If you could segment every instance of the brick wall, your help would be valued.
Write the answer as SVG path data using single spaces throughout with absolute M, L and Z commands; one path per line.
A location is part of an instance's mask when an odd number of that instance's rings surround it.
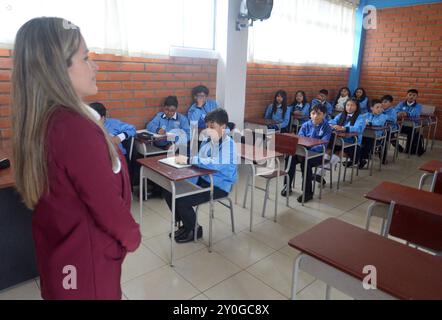
M 348 84 L 349 68 L 318 67 L 310 66 L 286 66 L 262 64 L 249 64 L 247 74 L 246 103 L 246 117 L 259 116 L 263 115 L 267 106 L 272 103 L 275 93 L 280 89 L 287 91 L 288 95 L 289 105 L 293 102 L 296 91 L 303 90 L 306 92 L 309 102 L 318 95 L 319 90 L 324 88 L 329 90 L 329 100 L 335 99 L 338 89 Z
M 191 89 L 200 84 L 206 85 L 210 90 L 211 97 L 216 97 L 216 84 L 217 60 L 184 58 L 153 59 L 124 57 L 104 54 L 92 54 L 92 59 L 97 62 L 100 69 L 97 78 L 99 91 L 98 95 L 88 98 L 87 102 L 100 101 L 106 105 L 111 116 L 135 125 L 139 128 L 143 128 L 146 122 L 152 118 L 161 108 L 164 98 L 169 95 L 177 95 L 180 103 L 179 111 L 186 113 L 191 101 Z M 11 86 L 10 81 L 12 60 L 10 50 L 0 49 L 0 129 L 6 137 L 11 137 L 10 104 L 10 94 Z
M 368 30 L 366 39 L 361 76 L 361 84 L 367 91 L 370 98 L 379 97 L 385 94 L 392 94 L 397 102 L 404 99 L 407 90 L 411 88 L 417 88 L 420 92 L 419 102 L 436 106 L 438 118 L 442 122 L 442 3 L 434 4 L 378 10 L 378 28 L 374 30 Z M 438 127 L 438 138 L 442 140 L 442 126 Z

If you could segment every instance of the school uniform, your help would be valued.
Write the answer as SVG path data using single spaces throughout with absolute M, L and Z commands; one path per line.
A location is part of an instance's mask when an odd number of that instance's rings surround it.
M 387 110 L 384 111 L 385 116 L 386 114 L 387 119 L 386 123 L 389 127 L 387 131 L 387 135 L 389 138 L 390 133 L 393 129 L 395 131 L 399 129 L 398 123 L 397 120 L 397 112 L 395 108 L 396 107 L 392 107 Z M 383 159 L 383 164 L 386 164 L 386 160 L 388 155 L 388 149 L 390 148 L 385 148 L 385 151 Z M 395 146 L 396 141 L 394 144 L 390 141 L 387 141 L 388 144 L 391 143 Z
M 305 123 L 310 117 L 310 108 L 311 108 L 309 103 L 303 103 L 305 104 L 300 103 L 302 104 L 296 104 L 292 106 L 292 111 L 293 113 L 298 112 L 302 113 L 302 114 L 305 118 Z
M 361 101 L 359 101 L 360 110 L 360 114 L 364 114 L 369 113 L 369 100 L 367 96 L 366 98 Z
M 363 138 L 363 133 L 365 129 L 366 125 L 366 116 L 361 114 L 360 114 L 352 126 L 352 121 L 355 114 L 351 115 L 348 115 L 344 122 L 343 126 L 346 130 L 347 133 L 358 133 L 357 140 L 358 144 L 356 147 L 356 160 L 359 160 L 360 151 Z M 345 115 L 342 113 L 334 119 L 330 121 L 330 125 L 339 125 L 341 118 Z M 344 150 L 348 155 L 353 155 L 354 151 L 354 147 L 349 147 Z M 347 143 L 353 143 L 354 138 L 346 138 L 343 140 Z M 340 151 L 342 150 L 340 146 L 335 146 L 335 151 Z M 332 145 L 333 141 L 331 141 L 330 146 Z
M 106 118 L 104 124 L 105 129 L 106 129 L 110 136 L 115 137 L 113 136 L 118 136 L 122 142 L 119 146 L 120 149 L 124 155 L 128 155 L 128 151 L 124 148 L 122 143 L 126 141 L 135 136 L 136 134 L 136 127 L 132 125 L 123 122 L 117 119 L 110 118 Z
M 214 143 L 209 139 L 203 141 L 198 155 L 190 158 L 189 163 L 202 169 L 217 170 L 212 176 L 214 184 L 214 200 L 228 196 L 237 180 L 237 156 L 235 143 L 229 135 L 225 134 L 222 140 L 218 143 Z M 194 229 L 196 221 L 196 215 L 193 207 L 210 201 L 210 191 L 204 193 L 185 197 L 176 200 L 176 221 L 182 221 L 185 229 L 188 232 Z M 199 178 L 191 179 L 188 181 L 199 186 L 205 188 L 210 186 L 210 179 L 207 175 Z M 170 192 L 165 191 L 165 199 L 170 209 L 172 208 L 172 196 Z
M 345 111 L 345 106 L 347 102 L 350 98 L 349 96 L 345 97 L 338 97 L 340 98 L 336 101 L 334 109 L 334 113 L 338 113 L 337 114 L 341 113 Z
M 368 123 L 368 125 L 381 127 L 385 125 L 387 121 L 388 117 L 383 113 L 376 115 L 375 115 L 371 113 L 366 115 L 366 123 Z M 374 139 L 372 138 L 367 137 L 363 137 L 361 152 L 361 159 L 366 160 L 368 159 L 373 149 L 374 145 Z M 384 133 L 385 132 L 381 130 L 379 130 L 375 132 L 377 138 L 381 137 Z
M 310 120 L 303 124 L 298 134 L 299 136 L 313 138 L 317 139 L 322 140 L 328 143 L 330 141 L 332 133 L 332 129 L 326 119 L 320 125 L 315 125 L 312 120 Z M 307 166 L 306 187 L 305 191 L 306 195 L 313 195 L 312 186 L 312 168 L 321 164 L 322 164 L 322 156 L 317 158 L 311 159 L 308 162 Z M 305 166 L 305 162 L 303 157 L 293 156 L 290 164 L 289 173 L 289 189 L 291 189 L 292 182 L 296 172 L 296 166 L 299 162 L 301 165 L 302 173 L 304 173 Z M 317 147 L 312 147 L 309 151 L 318 153 L 323 151 L 322 146 L 315 146 Z M 285 184 L 287 183 L 287 179 L 285 179 Z
M 278 130 L 282 132 L 288 132 L 291 119 L 292 110 L 292 106 L 287 106 L 287 109 L 285 113 L 283 111 L 282 105 L 278 105 L 276 113 L 273 113 L 273 104 L 272 104 L 267 107 L 264 117 L 265 119 L 269 119 L 273 120 L 278 123 L 277 124 L 272 126 L 269 126 L 269 129 L 273 129 Z
M 121 267 L 127 252 L 133 251 L 139 246 L 141 239 L 139 225 L 134 221 L 130 209 L 132 200 L 127 167 L 123 155 L 119 151 L 119 166 L 113 166 L 109 158 L 108 147 L 102 130 L 95 124 L 82 116 L 63 107 L 59 107 L 50 118 L 47 131 L 46 144 L 50 146 L 47 156 L 48 189 L 40 199 L 34 211 L 32 222 L 33 237 L 35 245 L 41 286 L 42 298 L 50 300 L 114 300 L 121 299 Z M 63 285 L 68 274 L 64 273 L 67 266 L 73 266 L 76 271 L 76 290 L 67 290 Z
M 206 129 L 206 127 L 205 118 L 207 114 L 216 109 L 220 107 L 219 106 L 217 102 L 213 100 L 207 99 L 206 103 L 202 108 L 198 107 L 196 103 L 191 106 L 188 111 L 187 117 L 189 121 L 191 126 L 194 124 L 198 124 L 198 129 Z
M 409 118 L 417 124 L 419 123 L 419 119 L 421 115 L 422 111 L 422 105 L 416 102 L 409 104 L 408 101 L 403 101 L 396 106 L 395 111 L 398 113 L 402 112 L 406 112 L 407 113 L 407 117 Z M 412 133 L 413 129 L 411 127 L 407 127 L 403 126 L 401 130 L 401 133 L 403 133 L 407 134 L 407 140 L 405 152 L 408 153 L 409 151 Z M 418 138 L 418 132 L 416 132 L 413 140 L 417 142 Z
M 159 112 L 146 127 L 147 131 L 154 133 L 158 133 L 162 129 L 166 131 L 166 133 L 170 133 L 176 135 L 175 143 L 182 145 L 187 145 L 188 141 L 190 141 L 190 131 L 189 122 L 187 118 L 183 115 L 177 112 L 175 113 L 173 117 L 169 118 L 163 112 Z M 172 143 L 169 141 L 165 140 L 163 141 L 156 141 L 155 144 L 159 147 L 166 147 Z
M 312 100 L 311 106 L 317 105 L 320 104 L 326 107 L 328 118 L 331 118 L 333 113 L 333 106 L 327 101 L 322 102 L 318 99 L 317 98 Z

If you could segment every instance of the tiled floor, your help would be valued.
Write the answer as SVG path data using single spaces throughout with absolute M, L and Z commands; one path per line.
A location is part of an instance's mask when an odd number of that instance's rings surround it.
M 220 205 L 216 205 L 216 217 L 214 225 L 214 241 L 213 254 L 207 251 L 208 206 L 201 206 L 199 220 L 205 231 L 204 239 L 200 242 L 176 246 L 176 266 L 172 269 L 168 264 L 170 245 L 168 236 L 170 214 L 163 200 L 149 200 L 143 204 L 144 211 L 142 232 L 143 236 L 142 245 L 136 253 L 129 255 L 123 266 L 122 285 L 125 299 L 278 299 L 288 299 L 290 294 L 293 260 L 300 253 L 286 245 L 289 239 L 305 231 L 326 218 L 335 217 L 363 228 L 365 224 L 366 212 L 369 202 L 362 196 L 382 181 L 392 181 L 417 187 L 421 174 L 417 169 L 420 164 L 429 160 L 442 158 L 442 143 L 438 143 L 433 151 L 428 152 L 421 158 L 414 157 L 407 159 L 405 155 L 401 155 L 398 161 L 385 167 L 382 172 L 375 171 L 371 178 L 366 170 L 361 171 L 353 184 L 343 183 L 339 191 L 331 190 L 328 184 L 321 202 L 318 198 L 302 207 L 296 201 L 297 194 L 292 196 L 290 200 L 291 209 L 285 206 L 285 199 L 279 198 L 278 223 L 273 223 L 274 202 L 269 200 L 266 219 L 260 217 L 264 194 L 260 191 L 256 191 L 254 223 L 253 232 L 249 232 L 249 210 L 237 205 L 235 211 L 236 234 L 232 235 L 229 211 Z M 0 293 L 0 299 L 40 299 L 38 278 Z M 301 273 L 299 299 L 325 299 L 325 284 L 306 274 Z M 331 299 L 350 299 L 342 293 L 332 289 Z M 133 212 L 135 219 L 139 220 L 139 205 L 134 201 Z M 372 231 L 378 231 L 380 227 L 380 220 L 373 218 Z M 242 202 L 244 179 L 239 182 L 239 202 Z M 297 183 L 297 191 L 302 178 L 298 172 Z

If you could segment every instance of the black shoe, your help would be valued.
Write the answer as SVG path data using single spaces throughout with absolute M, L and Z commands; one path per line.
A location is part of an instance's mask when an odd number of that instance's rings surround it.
M 304 203 L 306 203 L 313 199 L 313 194 L 305 194 L 305 198 Z M 302 203 L 303 197 L 302 195 L 298 197 L 297 201 L 300 203 Z
M 405 152 L 404 151 L 404 149 L 401 145 L 397 145 L 399 146 L 396 148 L 398 148 L 398 152 L 401 153 Z
M 325 186 L 327 183 L 325 179 L 319 175 L 315 174 L 317 175 L 314 175 L 314 180 L 315 178 L 316 182 L 321 183 L 321 181 L 323 186 Z
M 188 243 L 194 241 L 194 229 L 191 230 L 187 232 L 185 232 L 179 237 L 175 238 L 175 241 L 178 243 Z M 203 230 L 201 226 L 198 227 L 197 235 L 197 239 L 198 239 L 202 238 L 203 234 Z
M 178 238 L 179 237 L 186 231 L 184 227 L 185 226 L 181 226 L 179 229 L 174 232 L 174 238 Z M 169 238 L 171 238 L 171 233 L 169 233 Z
M 359 165 L 359 169 L 361 169 L 361 170 L 367 165 L 367 161 L 365 159 L 361 159 L 363 160 L 360 160 Z
M 286 197 L 287 195 L 287 187 L 286 184 L 281 192 L 281 196 L 283 197 Z M 289 196 L 293 195 L 292 194 L 292 190 L 290 187 L 289 192 Z
M 350 161 L 348 161 L 342 164 L 346 167 L 349 168 L 351 168 L 353 166 L 353 162 L 349 160 Z

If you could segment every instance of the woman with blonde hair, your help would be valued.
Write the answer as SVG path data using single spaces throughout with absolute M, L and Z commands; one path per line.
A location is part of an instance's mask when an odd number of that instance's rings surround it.
M 114 146 L 100 124 L 96 114 L 82 102 L 84 98 L 97 93 L 96 79 L 97 65 L 88 58 L 88 50 L 78 27 L 60 18 L 37 18 L 29 21 L 21 27 L 16 36 L 12 77 L 13 141 L 13 162 L 17 189 L 28 207 L 34 211 L 32 226 L 40 276 L 42 297 L 46 299 L 107 300 L 121 299 L 121 267 L 127 252 L 134 252 L 141 242 L 139 226 L 134 220 L 130 212 L 131 196 L 128 172 L 123 156 Z

